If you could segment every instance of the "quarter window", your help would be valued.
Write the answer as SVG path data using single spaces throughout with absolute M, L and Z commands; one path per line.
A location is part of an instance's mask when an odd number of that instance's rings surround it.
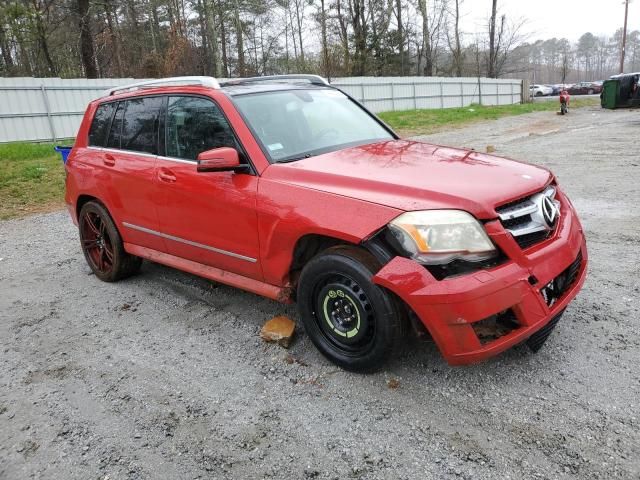
M 116 102 L 101 104 L 97 109 L 89 131 L 89 145 L 94 146 L 104 147 L 111 120 L 116 107 Z
M 146 97 L 144 98 L 135 98 L 126 101 L 126 106 L 122 132 L 121 149 L 157 154 L 157 124 L 160 110 L 162 106 L 162 97 Z
M 211 101 L 203 98 L 187 96 L 183 97 L 169 97 L 166 121 L 166 156 L 191 160 L 195 160 L 200 152 L 221 147 L 232 147 L 238 149 L 239 146 L 236 141 L 232 130 L 226 119 L 217 105 Z
M 121 141 L 121 134 L 124 114 L 125 102 L 119 102 L 116 111 L 115 115 L 112 122 L 106 146 L 108 148 L 115 148 L 119 149 Z

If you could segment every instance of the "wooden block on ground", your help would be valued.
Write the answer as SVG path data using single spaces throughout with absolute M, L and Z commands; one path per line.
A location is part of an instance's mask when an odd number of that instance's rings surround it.
M 277 316 L 267 321 L 263 326 L 260 333 L 262 339 L 267 342 L 274 342 L 286 348 L 290 346 L 295 329 L 295 322 L 286 316 Z

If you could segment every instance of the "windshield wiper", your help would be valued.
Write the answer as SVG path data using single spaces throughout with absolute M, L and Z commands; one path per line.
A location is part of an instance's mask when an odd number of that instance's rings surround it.
M 278 160 L 274 163 L 289 163 L 308 158 L 315 156 L 309 153 L 305 153 L 307 154 Z

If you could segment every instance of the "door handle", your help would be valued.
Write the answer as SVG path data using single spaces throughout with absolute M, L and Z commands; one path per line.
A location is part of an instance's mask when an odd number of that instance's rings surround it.
M 115 157 L 112 155 L 108 153 L 107 152 L 103 158 L 103 164 L 107 166 L 114 166 L 115 164 Z
M 175 175 L 173 172 L 165 168 L 161 168 L 158 174 L 158 178 L 162 181 L 169 183 L 175 183 L 177 179 Z

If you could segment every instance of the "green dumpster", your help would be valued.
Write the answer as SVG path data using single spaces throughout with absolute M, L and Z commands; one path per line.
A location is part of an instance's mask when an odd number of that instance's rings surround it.
M 618 101 L 619 91 L 619 83 L 617 79 L 612 79 L 604 81 L 603 88 L 601 96 L 601 106 L 604 108 L 615 109 Z
M 615 75 L 604 82 L 601 97 L 601 106 L 604 108 L 614 109 L 624 107 L 640 107 L 640 73 L 631 73 L 629 74 L 623 74 Z

